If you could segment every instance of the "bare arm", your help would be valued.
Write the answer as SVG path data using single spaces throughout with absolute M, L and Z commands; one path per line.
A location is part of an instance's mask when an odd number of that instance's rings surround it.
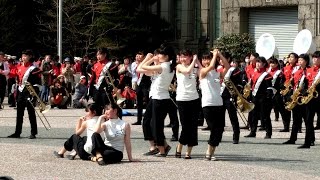
M 156 72 L 160 73 L 162 72 L 162 68 L 160 64 L 158 65 L 152 65 L 150 64 L 154 62 L 154 59 L 153 58 L 149 60 L 143 64 L 142 64 L 141 68 L 147 71 L 152 72 Z
M 140 73 L 143 73 L 148 76 L 151 76 L 153 73 L 149 71 L 142 68 L 143 64 L 144 66 L 145 64 L 150 62 L 150 65 L 153 61 L 153 55 L 150 53 L 148 53 L 146 57 L 138 66 L 136 71 Z
M 103 123 L 106 117 L 106 115 L 101 115 L 98 119 L 98 120 L 94 128 L 94 131 L 98 133 L 100 133 L 105 129 L 105 125 Z
M 132 154 L 131 137 L 130 139 L 131 133 L 131 129 L 129 124 L 127 123 L 126 122 L 125 128 L 125 132 L 124 141 L 127 153 L 128 159 L 129 161 L 133 161 Z
M 81 135 L 83 133 L 87 126 L 87 123 L 85 121 L 85 117 L 81 117 L 78 121 L 76 126 L 75 133 L 77 135 Z
M 228 71 L 230 67 L 230 65 L 227 60 L 220 52 L 221 51 L 218 51 L 218 55 L 220 58 L 224 67 L 224 69 L 220 75 L 220 78 L 223 79 L 225 75 Z
M 215 67 L 217 56 L 217 50 L 214 50 L 213 53 L 213 57 L 208 67 L 202 67 L 200 71 L 199 79 L 201 80 L 201 79 L 205 78 L 208 73 L 209 72 L 215 68 L 214 65 Z
M 188 67 L 183 66 L 182 64 L 178 64 L 177 66 L 177 70 L 179 73 L 186 74 L 190 74 L 194 68 L 195 64 L 197 61 L 197 56 L 195 55 L 194 54 L 193 59 L 191 63 Z

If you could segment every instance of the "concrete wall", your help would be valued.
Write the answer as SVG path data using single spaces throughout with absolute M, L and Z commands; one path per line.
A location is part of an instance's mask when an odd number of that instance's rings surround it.
M 284 8 L 290 6 L 298 6 L 298 20 L 299 30 L 304 29 L 309 29 L 314 37 L 314 41 L 318 49 L 320 48 L 320 0 L 223 0 L 221 6 L 221 26 L 223 34 L 237 33 L 241 33 L 248 32 L 248 13 L 251 8 L 257 8 L 280 7 Z

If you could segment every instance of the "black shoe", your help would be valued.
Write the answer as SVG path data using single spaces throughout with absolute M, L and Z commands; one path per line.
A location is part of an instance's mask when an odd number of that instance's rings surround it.
M 279 121 L 279 119 L 277 118 L 275 118 L 275 121 Z
M 233 140 L 233 144 L 239 144 L 239 140 Z
M 173 142 L 178 141 L 178 138 L 174 137 L 173 137 L 169 140 Z
M 9 138 L 20 138 L 20 135 L 14 133 L 14 134 L 7 136 Z
M 284 144 L 295 144 L 295 141 L 289 140 L 288 141 L 281 143 Z
M 205 127 L 205 128 L 200 129 L 203 131 L 209 131 L 211 129 L 209 127 Z
M 289 129 L 282 129 L 280 130 L 278 131 L 280 132 L 289 132 Z
M 77 155 L 78 154 L 74 155 L 66 155 L 66 157 L 70 160 L 74 160 Z
M 320 128 L 320 126 L 316 126 L 315 125 L 314 130 L 319 130 Z
M 316 143 L 312 142 L 311 141 L 310 146 L 315 146 L 315 144 Z
M 254 133 L 250 133 L 247 135 L 243 137 L 256 137 L 256 134 Z
M 164 126 L 166 127 L 169 128 L 167 127 L 172 127 L 172 125 L 171 124 L 168 124 Z
M 266 128 L 265 127 L 261 127 L 257 130 L 262 131 L 266 130 Z
M 156 149 L 150 150 L 147 152 L 142 155 L 148 156 L 153 155 L 154 155 L 158 153 L 159 153 L 159 151 L 157 147 Z
M 11 105 L 8 107 L 17 107 L 15 105 Z
M 249 126 L 242 126 L 244 127 L 240 127 L 240 129 L 249 129 Z
M 299 146 L 298 149 L 310 149 L 310 145 L 302 144 L 304 145 Z
M 302 133 L 302 130 L 298 130 L 298 133 Z
M 136 123 L 132 123 L 132 125 L 141 125 L 141 122 L 134 122 Z
M 31 135 L 30 134 L 29 139 L 36 139 L 36 136 L 35 135 Z
M 54 151 L 53 154 L 58 158 L 63 158 L 65 156 L 62 154 L 60 154 L 56 151 Z
M 271 139 L 271 135 L 267 135 L 263 138 L 266 139 Z

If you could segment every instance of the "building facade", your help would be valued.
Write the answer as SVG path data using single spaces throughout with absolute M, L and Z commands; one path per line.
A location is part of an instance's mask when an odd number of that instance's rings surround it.
M 186 48 L 191 49 L 195 52 L 202 52 L 206 51 L 212 47 L 214 39 L 218 38 L 221 34 L 220 23 L 220 11 L 221 7 L 220 4 L 221 0 L 159 0 L 150 6 L 150 10 L 155 14 L 159 15 L 173 26 L 174 32 L 174 38 L 171 42 L 174 46 L 180 49 Z
M 280 58 L 288 54 L 293 51 L 293 42 L 298 33 L 303 29 L 307 29 L 311 32 L 313 41 L 318 50 L 320 47 L 320 0 L 223 0 L 221 6 L 221 29 L 222 35 L 234 33 L 249 33 L 253 35 L 256 40 L 264 33 L 269 33 L 273 35 L 278 49 Z

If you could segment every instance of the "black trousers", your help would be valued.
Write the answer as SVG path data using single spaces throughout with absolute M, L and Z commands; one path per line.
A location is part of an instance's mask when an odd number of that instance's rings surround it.
M 227 110 L 229 115 L 230 120 L 233 130 L 233 140 L 239 140 L 240 130 L 238 118 L 237 114 L 237 110 L 235 106 L 231 100 L 230 102 L 230 98 L 223 98 L 223 115 L 225 115 L 225 111 Z
M 180 119 L 180 121 L 182 128 L 179 140 L 179 143 L 183 145 L 194 146 L 198 145 L 198 124 L 197 119 L 198 121 L 199 113 L 200 109 L 197 107 L 200 107 L 200 99 L 194 99 L 196 100 L 186 101 L 177 101 L 178 108 Z
M 5 78 L 0 78 L 0 104 L 3 104 L 4 99 L 6 91 L 7 81 Z
M 82 137 L 78 135 L 74 134 L 64 143 L 64 148 L 68 151 L 72 151 L 74 149 L 76 151 L 78 156 L 83 160 L 90 160 L 90 154 L 88 153 L 84 150 L 84 146 L 87 140 L 87 136 Z
M 113 101 L 113 97 L 112 97 L 111 93 L 107 92 L 103 89 L 101 89 L 97 90 L 94 86 L 94 88 L 93 92 L 94 90 L 93 98 L 94 102 L 101 107 L 103 107 L 108 104 L 109 104 L 111 100 L 112 101 Z M 108 100 L 110 99 L 110 101 Z
M 167 115 L 169 111 L 169 107 L 168 104 L 172 102 L 169 102 L 172 100 L 168 99 L 161 99 L 163 100 L 152 99 L 152 131 L 155 143 L 159 146 L 164 146 L 165 139 L 164 130 L 164 122 Z
M 172 137 L 176 137 L 174 138 L 178 139 L 179 131 L 179 121 L 177 113 L 177 106 L 173 103 L 177 103 L 172 101 L 175 99 L 173 98 L 169 104 L 168 103 L 169 108 L 169 112 L 168 113 L 170 121 L 170 122 L 172 129 L 172 133 L 173 133 Z
M 122 152 L 117 150 L 112 147 L 105 145 L 99 133 L 93 133 L 92 138 L 92 145 L 93 143 L 92 150 L 92 154 L 96 156 L 96 152 L 100 152 L 103 158 L 104 162 L 108 164 L 121 162 L 121 161 L 123 158 L 123 154 Z
M 312 141 L 313 143 L 315 140 L 315 133 L 313 124 L 315 115 L 316 112 L 319 111 L 319 107 L 320 103 L 319 99 L 312 99 L 307 105 L 307 115 L 305 123 L 306 128 L 305 143 L 303 144 L 310 145 Z
M 153 129 L 152 126 L 151 122 L 152 118 L 152 99 L 150 99 L 147 105 L 144 115 L 142 125 L 144 137 L 144 140 L 148 140 L 149 141 L 154 140 L 152 130 Z
M 225 120 L 225 116 L 223 115 L 224 111 L 223 110 L 223 106 L 206 106 L 208 107 L 203 107 L 203 111 L 204 117 L 206 120 L 208 124 L 208 126 L 210 130 L 210 137 L 208 141 L 208 144 L 212 146 L 218 146 L 221 141 L 224 129 Z
M 272 134 L 272 127 L 271 120 L 270 116 L 272 108 L 272 103 L 271 99 L 268 99 L 264 97 L 261 96 L 257 97 L 253 97 L 253 102 L 255 105 L 254 109 L 252 110 L 252 114 L 248 120 L 248 122 L 250 126 L 251 133 L 255 134 L 257 130 L 257 126 L 259 118 L 262 122 L 265 122 L 261 124 L 264 124 L 266 129 L 266 135 L 271 136 Z
M 307 118 L 307 106 L 305 105 L 297 105 L 292 109 L 293 117 L 293 122 L 291 134 L 290 139 L 292 141 L 296 141 L 297 139 L 297 135 L 300 128 L 301 130 L 302 120 L 303 118 L 306 124 Z M 307 128 L 307 123 L 306 126 Z
M 15 134 L 20 135 L 22 131 L 23 120 L 25 108 L 27 108 L 31 129 L 31 134 L 33 135 L 37 135 L 38 131 L 37 130 L 37 124 L 35 110 L 32 104 L 26 99 L 25 98 L 27 97 L 23 97 L 24 95 L 18 91 L 16 92 L 18 93 L 17 96 L 18 96 L 17 101 L 17 110 L 16 127 Z M 32 102 L 33 104 L 35 103 L 33 102 Z
M 137 98 L 136 96 L 137 113 L 137 121 L 141 123 L 142 119 L 143 109 L 144 105 L 144 101 L 146 101 L 148 104 L 149 98 L 149 87 L 147 87 L 143 85 L 138 85 L 136 90 L 136 94 Z
M 284 129 L 289 130 L 290 128 L 291 112 L 285 109 L 285 105 L 283 99 L 279 93 L 277 93 L 274 98 L 273 100 L 273 104 L 275 112 L 276 114 L 276 110 L 280 112 L 283 121 Z

